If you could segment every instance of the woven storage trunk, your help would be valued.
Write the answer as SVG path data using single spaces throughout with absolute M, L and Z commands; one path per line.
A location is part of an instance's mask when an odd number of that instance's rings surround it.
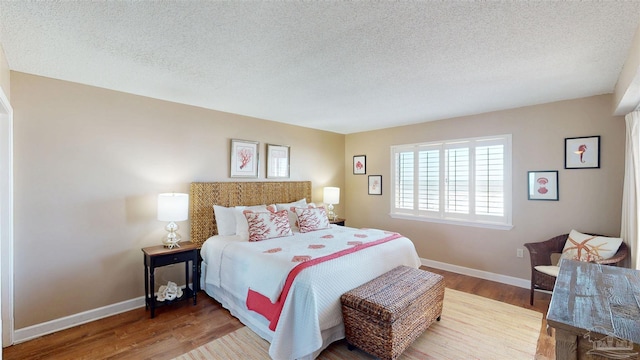
M 381 359 L 395 359 L 437 319 L 441 317 L 444 294 L 444 278 L 440 275 L 405 266 L 400 266 L 342 295 L 341 300 L 346 339 L 350 346 L 355 346 Z

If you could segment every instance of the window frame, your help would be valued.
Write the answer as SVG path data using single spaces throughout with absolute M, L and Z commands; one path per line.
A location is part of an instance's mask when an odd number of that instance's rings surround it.
M 394 145 L 390 147 L 391 172 L 390 197 L 390 218 L 451 224 L 505 230 L 513 229 L 512 218 L 512 134 L 507 134 L 500 135 L 425 142 L 421 143 Z M 503 145 L 503 211 L 503 216 L 478 214 L 475 202 L 477 186 L 476 151 L 478 147 L 497 145 Z M 446 149 L 469 148 L 468 182 L 469 190 L 467 194 L 469 213 L 455 213 L 446 211 L 445 197 L 447 192 L 445 169 L 447 165 L 445 157 Z M 419 151 L 438 149 L 439 158 L 438 169 L 439 183 L 438 181 L 439 205 L 438 210 L 420 210 L 419 175 Z M 396 158 L 401 153 L 409 153 L 413 153 L 413 165 L 412 172 L 413 176 L 411 208 L 404 208 L 396 207 L 396 191 L 397 187 L 396 170 L 397 163 Z

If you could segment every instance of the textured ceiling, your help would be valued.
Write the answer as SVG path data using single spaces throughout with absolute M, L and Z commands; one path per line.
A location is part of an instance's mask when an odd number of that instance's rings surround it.
M 18 71 L 254 117 L 342 133 L 350 133 L 613 92 L 640 19 L 640 1 L 535 2 L 411 1 L 396 2 L 278 1 L 162 1 L 107 1 L 103 2 L 1 1 L 0 6 L 0 37 L 10 68 Z

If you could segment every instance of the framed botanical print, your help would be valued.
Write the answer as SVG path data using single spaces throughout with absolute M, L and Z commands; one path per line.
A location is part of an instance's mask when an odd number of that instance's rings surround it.
M 382 175 L 369 175 L 368 178 L 368 194 L 371 195 L 382 195 Z
M 230 177 L 258 178 L 259 147 L 259 142 L 243 140 L 232 139 L 231 142 Z
M 267 144 L 267 164 L 266 168 L 267 174 L 267 178 L 290 178 L 290 146 L 281 145 Z
M 600 168 L 600 136 L 592 136 L 588 137 L 565 138 L 565 169 L 577 169 Z
M 355 175 L 366 174 L 366 155 L 357 155 L 353 157 L 353 174 Z

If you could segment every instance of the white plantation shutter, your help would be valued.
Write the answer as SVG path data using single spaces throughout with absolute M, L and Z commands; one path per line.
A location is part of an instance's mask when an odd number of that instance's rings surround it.
M 432 150 L 423 149 L 418 152 L 419 161 L 418 162 L 418 204 L 419 210 L 426 211 L 439 211 L 440 207 L 440 152 L 438 149 Z
M 398 180 L 395 184 L 395 208 L 411 210 L 414 208 L 414 153 L 411 151 L 404 151 L 396 154 L 396 159 L 395 163 L 396 165 L 395 176 Z
M 502 135 L 488 138 L 463 139 L 433 143 L 391 146 L 393 172 L 392 176 L 391 217 L 455 223 L 500 228 L 511 228 L 511 135 Z
M 460 148 L 446 149 L 445 152 L 445 211 L 451 213 L 469 214 L 470 176 L 470 152 L 468 147 Z
M 504 145 L 493 145 L 491 146 L 480 146 L 476 148 L 476 158 L 475 163 L 476 167 L 475 174 L 475 212 L 479 215 L 491 215 L 504 216 L 504 193 L 505 189 L 504 178 Z

